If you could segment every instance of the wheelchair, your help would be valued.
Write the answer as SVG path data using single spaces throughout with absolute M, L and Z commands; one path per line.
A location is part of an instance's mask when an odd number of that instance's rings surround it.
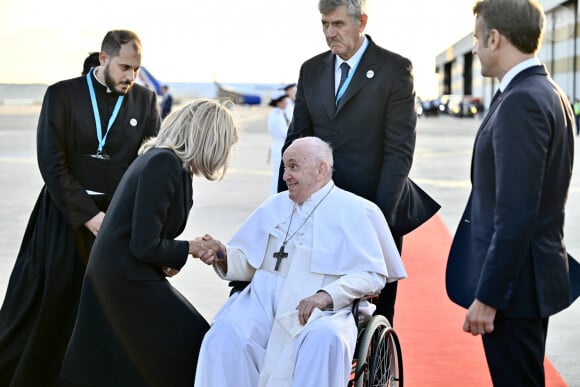
M 360 300 L 356 300 L 353 305 L 352 310 L 358 329 L 356 349 L 349 380 L 347 387 L 403 387 L 403 362 L 400 342 L 396 333 L 386 318 L 381 315 L 375 315 L 366 319 L 359 317 L 358 308 Z
M 347 387 L 403 387 L 403 362 L 400 342 L 396 333 L 386 318 L 381 315 L 374 315 L 370 317 L 364 317 L 359 314 L 359 305 L 361 300 L 367 300 L 371 301 L 379 296 L 375 295 L 355 300 L 352 307 L 352 313 L 358 329 L 355 353 L 352 363 L 351 373 Z M 241 281 L 233 281 L 228 285 L 231 287 L 230 296 L 236 292 L 240 291 L 249 283 Z

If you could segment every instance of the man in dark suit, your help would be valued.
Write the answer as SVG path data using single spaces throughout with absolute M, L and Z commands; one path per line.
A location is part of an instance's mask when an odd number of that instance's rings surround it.
M 434 214 L 440 207 L 407 178 L 412 164 L 416 135 L 415 128 L 417 117 L 415 109 L 415 97 L 411 63 L 408 59 L 377 46 L 370 37 L 363 34 L 368 19 L 364 0 L 320 0 L 318 6 L 322 19 L 323 31 L 330 50 L 307 60 L 300 70 L 293 120 L 289 128 L 284 149 L 296 138 L 307 136 L 317 136 L 331 144 L 334 154 L 334 177 L 336 185 L 378 204 L 391 229 L 400 252 L 402 247 L 402 236 L 418 226 Z M 383 314 L 392 324 L 397 286 L 397 282 L 392 282 L 384 288 L 378 301 L 376 313 Z M 286 184 L 279 179 L 278 191 L 285 190 Z
M 500 80 L 499 92 L 493 100 L 476 136 L 471 169 L 472 189 L 465 213 L 453 242 L 447 268 L 447 288 L 450 298 L 468 309 L 462 329 L 473 335 L 481 335 L 492 380 L 495 386 L 545 386 L 543 362 L 549 316 L 567 307 L 571 301 L 568 259 L 563 238 L 565 205 L 572 172 L 574 143 L 573 123 L 574 119 L 567 97 L 553 81 L 535 55 L 541 41 L 545 19 L 541 6 L 534 0 L 481 0 L 474 5 L 476 43 L 472 51 L 480 58 L 482 75 Z

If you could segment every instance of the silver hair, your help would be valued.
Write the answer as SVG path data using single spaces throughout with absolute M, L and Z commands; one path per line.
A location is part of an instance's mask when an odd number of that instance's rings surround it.
M 319 12 L 323 15 L 329 14 L 334 11 L 338 8 L 342 6 L 346 6 L 349 15 L 356 21 L 360 21 L 362 15 L 366 14 L 366 0 L 319 0 L 318 7 Z
M 310 150 L 309 154 L 312 155 L 311 161 L 315 164 L 322 162 L 328 165 L 328 170 L 329 178 L 333 177 L 332 176 L 333 166 L 333 153 L 332 148 L 330 144 L 317 137 L 313 136 L 308 136 L 299 138 L 293 141 L 291 145 L 299 145 L 303 144 L 307 146 Z

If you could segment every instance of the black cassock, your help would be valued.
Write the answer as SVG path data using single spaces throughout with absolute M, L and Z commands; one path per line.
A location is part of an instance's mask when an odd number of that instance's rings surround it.
M 85 267 L 94 238 L 84 224 L 100 211 L 105 211 L 122 174 L 137 155 L 138 150 L 144 139 L 156 135 L 160 124 L 155 93 L 136 84 L 124 98 L 119 112 L 107 136 L 103 150 L 104 158 L 94 158 L 98 145 L 95 120 L 86 77 L 80 77 L 50 85 L 44 97 L 37 130 L 37 154 L 39 167 L 45 184 L 33 209 L 9 282 L 6 294 L 0 313 L 0 386 L 52 386 L 58 383 L 62 360 L 75 320 Z M 91 75 L 100 114 L 103 137 L 118 96 L 109 92 Z M 99 195 L 88 195 L 87 190 L 103 193 Z

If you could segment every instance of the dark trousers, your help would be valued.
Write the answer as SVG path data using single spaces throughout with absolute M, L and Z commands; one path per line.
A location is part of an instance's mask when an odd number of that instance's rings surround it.
M 378 314 L 385 316 L 393 328 L 394 326 L 394 322 L 395 304 L 397 292 L 398 285 L 398 281 L 393 282 L 387 283 L 381 292 L 377 301 L 375 302 L 376 306 L 375 315 Z M 394 237 L 394 241 L 398 251 L 401 255 L 402 249 L 403 237 Z
M 548 318 L 542 319 L 519 319 L 507 318 L 498 313 L 494 322 L 494 331 L 490 334 L 483 335 L 482 339 L 489 369 L 494 387 L 541 387 L 545 386 L 544 362 L 546 338 L 548 325 Z
M 379 314 L 385 316 L 393 328 L 396 296 L 397 294 L 397 289 L 398 281 L 394 281 L 386 284 L 375 303 L 376 309 L 374 313 L 375 315 Z

